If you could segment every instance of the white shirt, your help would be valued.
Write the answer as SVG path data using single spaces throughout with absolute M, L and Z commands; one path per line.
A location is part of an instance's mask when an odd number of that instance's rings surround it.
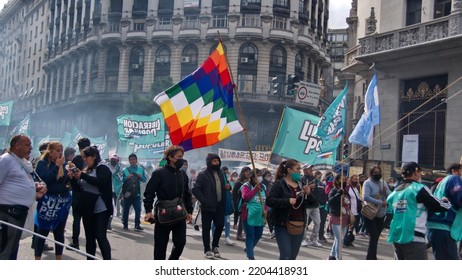
M 32 178 L 17 159 L 9 153 L 4 153 L 0 158 L 0 204 L 7 205 L 20 205 L 28 207 L 32 206 L 35 200 L 36 189 L 35 184 Z

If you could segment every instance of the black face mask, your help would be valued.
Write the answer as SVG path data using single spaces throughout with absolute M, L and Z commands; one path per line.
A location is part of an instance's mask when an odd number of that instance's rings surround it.
M 178 170 L 182 168 L 184 161 L 184 159 L 177 159 L 175 163 L 174 164 L 176 169 L 178 169 Z
M 210 168 L 214 171 L 219 171 L 220 169 L 220 165 L 211 165 Z
M 380 174 L 375 174 L 371 177 L 375 180 L 378 181 L 382 178 L 382 175 Z

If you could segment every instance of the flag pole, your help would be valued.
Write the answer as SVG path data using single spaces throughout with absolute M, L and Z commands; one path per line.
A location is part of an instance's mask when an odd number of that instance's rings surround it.
M 249 155 L 253 169 L 253 174 L 255 181 L 258 181 L 258 178 L 252 151 L 251 149 L 250 142 L 244 118 L 240 104 L 233 75 L 231 67 L 229 66 L 229 62 L 226 55 L 225 49 L 223 48 L 224 55 L 229 74 L 232 82 L 234 95 L 236 99 L 237 109 L 238 107 L 238 113 L 240 117 L 242 124 L 249 153 Z M 263 202 L 261 191 L 259 192 L 258 192 L 263 211 L 263 217 L 266 224 L 265 206 Z M 217 31 L 219 39 L 219 43 L 222 44 L 222 39 L 220 34 L 219 31 Z
M 276 140 L 278 136 L 283 119 L 285 113 L 286 107 L 284 107 L 278 126 L 277 131 L 274 138 L 271 151 L 270 158 L 268 161 L 267 168 L 269 167 L 274 148 Z

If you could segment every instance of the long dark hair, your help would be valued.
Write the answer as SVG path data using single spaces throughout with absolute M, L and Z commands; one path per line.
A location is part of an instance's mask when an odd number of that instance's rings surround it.
M 288 174 L 288 169 L 291 169 L 299 163 L 297 160 L 289 159 L 281 162 L 278 167 L 276 172 L 275 179 L 278 180 L 284 177 Z
M 239 175 L 239 181 L 243 183 L 244 183 L 246 179 L 245 176 L 245 172 L 247 171 L 251 171 L 251 168 L 246 166 L 242 168 Z
M 84 157 L 95 157 L 95 160 L 92 167 L 87 166 L 85 169 L 87 173 L 88 172 L 89 172 L 96 168 L 96 167 L 101 161 L 101 157 L 98 149 L 94 146 L 90 146 L 85 148 L 84 149 L 82 152 Z

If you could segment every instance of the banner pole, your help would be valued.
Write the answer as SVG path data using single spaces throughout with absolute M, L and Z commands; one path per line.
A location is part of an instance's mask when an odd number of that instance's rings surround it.
M 338 247 L 339 245 L 339 259 L 342 260 L 342 256 L 343 250 L 342 251 L 343 243 L 343 229 L 342 220 L 343 214 L 342 210 L 343 204 L 343 193 L 340 197 L 340 229 L 339 242 Z M 341 162 L 341 190 L 344 191 L 344 171 L 343 173 L 344 165 L 344 151 L 343 147 L 345 140 L 344 142 L 344 137 L 342 137 Z
M 283 118 L 285 114 L 286 107 L 285 106 L 281 115 L 277 130 L 273 141 L 271 152 L 270 156 L 268 161 L 267 168 L 269 167 L 271 161 L 271 157 L 272 157 L 275 144 L 276 141 L 279 134 L 280 129 L 283 119 Z

